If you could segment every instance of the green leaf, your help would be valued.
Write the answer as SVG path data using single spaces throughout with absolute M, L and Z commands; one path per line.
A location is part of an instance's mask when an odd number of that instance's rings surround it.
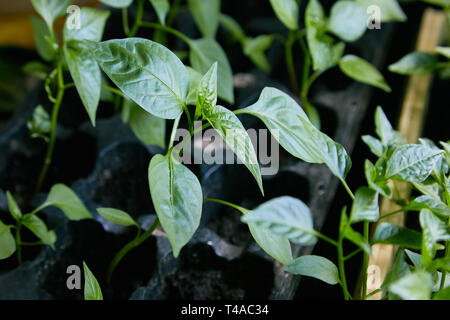
M 439 46 L 435 48 L 435 51 L 441 55 L 445 57 L 450 59 L 450 47 L 447 47 Z
M 433 260 L 432 264 L 432 268 L 434 269 L 441 270 L 446 272 L 450 272 L 450 257 L 442 257 L 444 258 L 440 258 Z
M 371 6 L 375 6 L 379 8 L 380 12 L 380 22 L 403 22 L 407 20 L 407 17 L 400 6 L 397 0 L 356 0 L 356 2 L 364 7 L 365 11 Z
M 57 46 L 52 39 L 50 32 L 47 25 L 40 19 L 34 16 L 31 16 L 31 20 L 33 28 L 34 38 L 35 44 L 39 55 L 46 61 L 51 61 L 55 58 L 57 51 Z
M 349 77 L 357 81 L 374 86 L 383 90 L 387 92 L 391 92 L 391 89 L 384 79 L 383 75 L 372 65 L 370 63 L 363 59 L 354 55 L 348 54 L 341 58 L 339 62 L 339 66 L 342 72 Z
M 388 147 L 394 145 L 402 145 L 407 143 L 406 138 L 399 132 L 393 129 L 391 124 L 387 118 L 384 112 L 380 106 L 377 106 L 375 113 L 375 130 L 383 145 L 383 146 Z
M 405 75 L 419 75 L 428 74 L 434 71 L 438 62 L 436 55 L 425 52 L 412 52 L 403 57 L 398 61 L 388 66 L 389 71 Z
M 145 144 L 152 145 L 156 145 L 164 149 L 166 146 L 165 135 L 166 137 L 166 120 L 155 116 L 147 112 L 132 101 L 133 100 L 126 99 L 124 101 L 124 107 L 128 108 L 129 116 L 129 121 L 130 127 L 137 138 Z
M 101 89 L 101 74 L 100 69 L 94 57 L 93 57 L 85 43 L 77 40 L 70 40 L 64 44 L 64 55 L 68 65 L 71 76 L 75 84 L 76 88 L 90 119 L 93 126 L 95 126 L 96 120 L 96 113 L 100 99 Z
M 411 251 L 407 249 L 405 249 L 405 253 L 406 253 L 408 257 L 416 268 L 421 268 L 422 262 L 422 256 L 419 254 L 415 252 Z
M 257 102 L 249 107 L 240 110 L 235 113 L 244 113 L 252 115 L 262 120 L 269 130 L 275 139 L 279 142 L 281 146 L 294 156 L 311 163 L 325 163 L 335 175 L 343 180 L 351 166 L 351 161 L 343 147 L 315 128 L 299 105 L 290 97 L 278 89 L 267 87 L 263 90 Z
M 195 119 L 198 119 L 203 113 L 207 114 L 216 106 L 217 100 L 217 62 L 215 62 L 208 71 L 201 79 L 198 85 L 197 89 L 196 104 Z
M 9 210 L 12 217 L 17 221 L 18 221 L 21 219 L 22 215 L 22 213 L 14 198 L 10 192 L 8 191 L 6 191 L 7 198 L 8 202 Z
M 157 14 L 159 20 L 162 25 L 165 25 L 165 20 L 168 13 L 170 9 L 170 4 L 168 0 L 150 0 L 150 2 L 152 5 Z
M 7 258 L 11 256 L 16 250 L 16 245 L 14 237 L 11 233 L 10 228 L 10 226 L 5 225 L 0 219 L 0 260 L 2 260 Z
M 188 5 L 192 15 L 200 31 L 204 37 L 214 39 L 215 37 L 219 22 L 219 18 L 221 2 L 220 0 L 188 0 Z
M 405 251 L 403 250 L 397 250 L 394 261 L 391 268 L 386 275 L 381 287 L 383 290 L 387 290 L 392 283 L 411 273 L 408 263 L 406 262 L 405 255 Z
M 177 162 L 169 156 L 155 155 L 150 162 L 148 173 L 149 185 L 153 203 L 158 217 L 164 230 L 165 231 L 172 246 L 174 256 L 177 257 L 181 249 L 190 239 L 199 226 L 202 209 L 203 198 L 200 184 L 196 176 L 184 165 Z
M 306 276 L 312 277 L 320 280 L 332 285 L 336 284 L 340 282 L 338 270 L 334 263 L 326 258 L 320 256 L 314 255 L 306 255 L 295 259 L 288 264 L 285 268 L 285 270 L 291 273 Z
M 30 230 L 45 244 L 50 245 L 54 250 L 54 244 L 56 241 L 56 236 L 54 232 L 48 230 L 46 225 L 45 225 L 44 221 L 34 214 L 27 214 L 22 217 L 21 224 Z
M 450 285 L 449 287 L 440 290 L 433 296 L 433 300 L 450 300 Z
M 244 31 L 237 21 L 230 16 L 225 14 L 220 14 L 219 20 L 221 25 L 231 34 L 231 38 L 232 38 L 237 41 L 241 42 L 245 40 L 246 36 Z
M 384 222 L 377 226 L 377 228 L 374 236 L 373 237 L 372 243 L 391 244 L 414 249 L 420 249 L 421 247 L 422 238 L 420 233 L 414 230 Z
M 45 64 L 39 61 L 31 61 L 22 66 L 22 70 L 24 73 L 32 75 L 40 79 L 45 80 L 45 79 L 50 71 L 50 68 Z
M 214 62 L 218 61 L 218 96 L 231 104 L 234 103 L 233 80 L 232 71 L 226 55 L 222 48 L 214 39 L 206 38 L 194 40 L 190 41 L 190 54 L 189 56 L 190 62 L 193 68 L 202 74 L 206 73 Z
M 167 48 L 153 41 L 139 38 L 130 38 L 119 40 L 112 40 L 99 43 L 92 43 L 95 58 L 103 70 L 116 85 L 130 98 L 145 110 L 158 117 L 168 119 L 174 119 L 180 116 L 183 111 L 189 87 L 189 76 L 182 62 Z
M 242 44 L 243 48 L 244 54 L 248 56 L 255 65 L 259 68 L 267 72 L 270 71 L 270 65 L 265 55 L 265 51 L 270 47 L 274 39 L 274 35 L 260 35 L 254 38 L 248 37 L 244 39 Z
M 364 135 L 363 134 L 362 139 L 367 146 L 368 146 L 372 153 L 379 157 L 381 157 L 383 154 L 384 150 L 383 145 L 380 140 L 372 136 L 368 135 Z
M 264 194 L 260 169 L 256 153 L 251 140 L 247 132 L 240 121 L 234 113 L 222 106 L 217 105 L 203 110 L 203 114 L 206 119 L 211 125 L 215 129 L 241 162 L 246 166 L 255 178 L 262 193 Z
M 197 99 L 197 90 L 200 82 L 203 76 L 201 73 L 192 68 L 188 66 L 186 68 L 188 72 L 190 81 L 189 91 L 186 101 L 187 99 L 187 104 L 192 105 L 196 105 Z
M 356 2 L 344 0 L 336 1 L 331 9 L 330 16 L 328 23 L 328 30 L 339 37 L 343 40 L 348 42 L 355 41 L 362 36 L 367 28 L 367 22 L 368 16 L 364 7 Z
M 130 6 L 133 1 L 134 0 L 100 0 L 100 2 L 114 8 L 124 8 Z
M 443 8 L 448 7 L 450 6 L 450 0 L 422 0 L 426 3 L 427 3 L 443 7 Z
M 440 187 L 438 183 L 431 177 L 430 177 L 421 182 L 422 183 L 416 182 L 412 182 L 413 186 L 423 194 L 434 198 L 438 200 L 440 200 L 440 194 L 439 196 L 440 191 Z
M 47 199 L 42 206 L 54 206 L 62 210 L 67 217 L 71 220 L 79 220 L 92 218 L 90 213 L 78 197 L 70 188 L 63 184 L 55 184 L 51 189 Z
M 371 255 L 371 249 L 370 245 L 362 235 L 358 232 L 354 230 L 349 226 L 348 224 L 344 231 L 344 238 L 350 241 L 367 253 L 369 255 Z
M 101 41 L 103 34 L 104 29 L 106 22 L 110 15 L 109 11 L 94 8 L 86 7 L 82 7 L 79 13 L 80 25 L 80 29 L 71 27 L 69 20 L 66 20 L 63 31 L 63 35 L 64 41 L 73 40 L 82 40 Z
M 385 177 L 399 179 L 411 182 L 422 182 L 430 175 L 436 163 L 442 155 L 444 151 L 438 151 L 424 145 L 412 144 L 405 144 L 407 145 L 402 145 L 395 148 L 393 154 L 387 162 Z
M 308 207 L 301 200 L 287 196 L 283 196 L 266 202 L 261 205 L 255 210 L 243 216 L 241 220 L 246 223 L 253 223 L 257 226 L 264 228 L 278 235 L 286 238 L 300 245 L 314 245 L 317 241 L 316 232 L 313 228 L 312 215 Z
M 370 188 L 388 198 L 392 198 L 392 192 L 388 185 L 387 184 L 385 179 L 378 179 L 380 178 L 380 174 L 378 173 L 376 168 L 370 161 L 366 159 L 365 162 L 364 166 L 365 171 L 365 175 L 368 185 Z
M 426 300 L 430 299 L 432 286 L 433 284 L 431 275 L 425 271 L 419 270 L 406 275 L 400 279 L 394 282 L 389 286 L 389 290 L 396 295 L 405 300 Z
M 270 0 L 271 5 L 276 15 L 281 22 L 288 28 L 292 30 L 295 30 L 299 28 L 298 24 L 299 16 L 299 6 L 295 0 Z
M 374 222 L 378 220 L 379 216 L 378 196 L 378 192 L 375 191 L 367 187 L 361 187 L 357 189 L 355 195 L 355 199 L 352 206 L 350 217 L 350 222 L 355 223 L 361 221 L 369 221 Z
M 422 195 L 414 199 L 408 206 L 408 210 L 412 210 L 419 211 L 423 209 L 427 209 L 439 215 L 450 217 L 450 207 L 446 205 L 441 201 L 436 199 L 436 198 L 426 195 Z
M 65 14 L 68 8 L 72 4 L 72 0 L 57 0 L 59 1 L 51 0 L 30 0 L 34 8 L 45 21 L 49 29 L 52 29 L 54 21 Z
M 305 19 L 306 33 L 309 50 L 311 54 L 313 62 L 313 69 L 316 71 L 323 71 L 337 64 L 343 53 L 345 47 L 344 43 L 340 43 L 334 44 L 333 38 L 327 35 L 325 32 L 327 28 L 327 21 L 324 10 L 319 1 L 317 0 L 310 0 L 306 8 L 305 15 Z
M 422 265 L 428 266 L 431 262 L 436 253 L 438 242 L 445 240 L 450 240 L 450 229 L 448 225 L 442 220 L 432 212 L 426 209 L 422 209 L 420 213 L 419 219 L 423 234 L 422 243 Z
M 85 280 L 84 291 L 84 299 L 87 300 L 103 300 L 103 297 L 101 289 L 98 282 L 93 274 L 90 270 L 85 262 L 83 261 L 84 276 Z
M 126 226 L 139 226 L 135 220 L 127 213 L 121 210 L 116 209 L 112 208 L 98 208 L 97 210 L 100 215 L 107 220 L 119 225 Z

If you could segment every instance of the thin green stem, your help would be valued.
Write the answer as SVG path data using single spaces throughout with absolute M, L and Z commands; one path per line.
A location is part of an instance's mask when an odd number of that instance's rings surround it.
M 445 285 L 446 278 L 447 274 L 447 272 L 446 270 L 442 270 L 442 274 L 440 284 L 440 290 L 444 289 Z M 450 248 L 449 250 L 450 245 L 450 241 L 446 241 L 445 256 L 445 257 L 449 257 L 450 255 Z
M 173 35 L 177 37 L 188 45 L 191 46 L 192 42 L 192 40 L 188 37 L 182 33 L 177 30 L 170 27 L 161 25 L 161 24 L 150 22 L 141 22 L 140 25 L 142 27 L 157 29 L 164 31 Z
M 126 7 L 124 8 L 122 8 L 122 20 L 123 30 L 125 35 L 129 35 L 130 31 L 129 23 L 128 18 L 128 8 Z
M 16 236 L 16 242 L 17 260 L 19 265 L 23 264 L 22 263 L 22 256 L 21 239 L 20 231 L 21 229 L 21 224 L 19 221 L 17 224 L 15 236 Z
M 363 250 L 359 248 L 359 249 L 354 250 L 353 252 L 344 257 L 344 261 L 346 261 L 350 259 L 362 251 Z
M 159 225 L 159 219 L 157 218 L 149 229 L 142 234 L 137 236 L 131 241 L 122 248 L 116 255 L 110 264 L 107 273 L 107 283 L 111 283 L 113 273 L 116 268 L 120 262 L 131 250 L 135 248 L 141 244 L 151 236 L 154 231 Z
M 342 184 L 349 195 L 352 199 L 353 200 L 355 200 L 355 197 L 353 193 L 349 187 L 345 180 L 341 180 Z
M 341 231 L 339 234 L 337 247 L 338 259 L 338 267 L 340 278 L 340 282 L 343 292 L 345 300 L 347 300 L 351 299 L 351 295 L 349 293 L 347 285 L 345 270 L 345 263 L 343 251 L 343 235 Z
M 176 134 L 176 132 L 178 128 L 181 117 L 180 115 L 179 117 L 175 119 L 172 129 L 170 138 L 169 145 L 168 149 L 170 150 L 173 146 Z
M 362 291 L 361 296 L 362 300 L 365 300 L 367 295 L 367 271 L 369 260 L 369 255 L 368 253 L 364 251 L 363 256 L 363 272 L 362 287 Z M 369 223 L 368 221 L 364 221 L 364 235 L 363 235 L 366 242 L 369 243 Z
M 291 86 L 292 89 L 295 94 L 298 94 L 299 91 L 298 86 L 298 81 L 296 75 L 294 63 L 293 58 L 293 45 L 295 41 L 295 32 L 291 30 L 290 29 L 287 40 L 285 42 L 285 56 L 286 68 L 287 68 Z
M 36 192 L 39 192 L 41 189 L 45 180 L 49 167 L 51 163 L 56 140 L 56 130 L 59 111 L 64 95 L 65 87 L 63 77 L 62 56 L 61 49 L 60 52 L 57 63 L 58 92 L 57 95 L 56 100 L 53 106 L 51 118 L 50 138 L 44 162 L 38 181 L 36 188 Z
M 382 291 L 382 289 L 380 288 L 378 289 L 377 289 L 373 291 L 366 295 L 365 299 L 366 297 L 366 299 Z
M 384 219 L 395 214 L 400 213 L 405 211 L 405 207 L 402 208 L 383 215 L 381 216 L 380 216 L 379 220 Z
M 144 6 L 144 0 L 138 0 L 137 10 L 136 17 L 134 24 L 131 30 L 127 35 L 129 37 L 134 37 L 137 33 L 138 32 L 140 27 L 141 27 L 143 14 Z
M 249 212 L 250 210 L 247 209 L 237 205 L 224 200 L 209 198 L 204 198 L 204 201 L 214 202 L 228 206 L 237 210 L 243 214 L 245 214 Z
M 110 86 L 103 84 L 101 84 L 101 87 L 115 94 L 124 98 L 128 99 L 126 95 L 121 91 L 120 90 Z

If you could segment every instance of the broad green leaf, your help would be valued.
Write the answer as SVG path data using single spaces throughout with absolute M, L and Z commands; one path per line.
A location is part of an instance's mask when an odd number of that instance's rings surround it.
M 402 145 L 395 148 L 393 154 L 387 162 L 385 177 L 390 178 L 399 179 L 411 182 L 422 182 L 430 175 L 436 163 L 442 155 L 443 151 L 438 151 L 423 145 L 413 144 L 405 144 L 407 145 Z
M 380 140 L 370 135 L 364 135 L 363 134 L 362 139 L 367 146 L 368 146 L 372 153 L 379 157 L 381 157 L 383 154 L 384 150 L 383 145 Z
M 246 36 L 245 32 L 244 31 L 237 21 L 230 16 L 225 14 L 220 14 L 219 20 L 221 25 L 231 34 L 231 37 L 237 41 L 241 42 L 245 40 Z
M 30 0 L 34 8 L 45 21 L 49 29 L 52 29 L 54 21 L 65 14 L 68 8 L 72 4 L 72 0 L 57 0 L 59 1 L 51 0 Z
M 133 1 L 134 0 L 100 0 L 102 3 L 114 8 L 124 8 L 130 6 Z
M 101 89 L 101 74 L 100 69 L 95 59 L 84 42 L 76 40 L 70 40 L 64 44 L 64 55 L 68 65 L 71 76 L 74 82 L 79 95 L 85 107 L 93 126 L 95 126 L 96 120 L 96 113 L 100 99 Z
M 194 40 L 190 41 L 190 54 L 189 56 L 190 62 L 193 68 L 202 74 L 206 73 L 214 62 L 218 61 L 218 96 L 231 104 L 234 103 L 233 80 L 232 70 L 225 53 L 221 47 L 214 39 L 206 38 Z
M 440 141 L 440 145 L 444 148 L 445 154 L 445 159 L 448 165 L 450 166 L 450 143 L 445 143 L 447 142 Z
M 17 221 L 18 221 L 21 219 L 22 215 L 22 213 L 14 198 L 10 192 L 8 191 L 6 191 L 7 198 L 8 202 L 9 210 L 12 217 Z
M 402 145 L 407 143 L 406 138 L 399 132 L 393 129 L 391 124 L 387 118 L 382 108 L 378 106 L 375 112 L 375 130 L 383 145 L 383 146 L 388 147 L 392 145 Z
M 404 250 L 397 250 L 394 261 L 383 282 L 381 287 L 383 290 L 387 290 L 392 283 L 411 273 L 408 263 L 406 262 Z
M 433 297 L 433 300 L 450 300 L 450 286 L 448 287 L 447 287 L 438 291 Z
M 434 269 L 450 272 L 450 257 L 442 257 L 444 258 L 440 258 L 433 260 L 432 264 L 432 268 Z
M 63 184 L 55 184 L 51 189 L 47 199 L 42 206 L 54 206 L 62 210 L 67 217 L 71 220 L 79 220 L 92 218 L 90 213 L 78 197 L 70 188 Z
M 441 55 L 445 57 L 450 59 L 450 47 L 447 47 L 440 46 L 436 47 L 435 51 Z
M 422 209 L 420 213 L 419 219 L 423 234 L 422 237 L 422 265 L 428 266 L 431 262 L 436 253 L 438 242 L 445 240 L 450 240 L 450 228 L 447 223 L 442 220 L 432 212 L 426 209 Z
M 436 198 L 426 195 L 422 195 L 414 199 L 408 206 L 408 210 L 414 210 L 419 211 L 423 209 L 427 209 L 439 215 L 450 217 L 450 207 L 446 205 L 441 201 L 436 199 Z
M 16 245 L 14 237 L 11 233 L 10 228 L 10 226 L 5 225 L 0 219 L 0 260 L 2 260 L 7 258 L 11 256 L 16 250 Z
M 414 249 L 420 249 L 421 247 L 422 237 L 420 233 L 414 230 L 384 222 L 378 225 L 372 240 L 372 243 L 391 244 Z
M 148 179 L 153 203 L 158 217 L 164 230 L 165 231 L 172 246 L 174 256 L 178 257 L 181 248 L 188 242 L 199 226 L 202 209 L 203 198 L 201 186 L 196 176 L 184 165 L 176 162 L 170 154 L 166 156 L 156 155 L 151 160 L 148 171 Z
M 342 72 L 351 78 L 357 81 L 374 86 L 383 90 L 387 92 L 391 92 L 391 89 L 385 80 L 382 74 L 371 64 L 365 60 L 361 58 L 354 55 L 348 54 L 341 58 L 339 62 L 339 66 Z
M 79 14 L 80 24 L 80 28 L 75 28 L 70 25 L 70 21 L 66 20 L 64 27 L 63 32 L 64 41 L 73 40 L 82 40 L 101 41 L 103 34 L 104 28 L 107 20 L 110 15 L 109 11 L 94 8 L 86 7 L 81 7 Z
M 157 14 L 159 20 L 162 25 L 164 25 L 166 17 L 170 9 L 170 4 L 168 0 L 150 0 L 150 2 L 152 5 Z
M 374 222 L 378 220 L 380 213 L 379 214 L 378 197 L 378 192 L 375 191 L 367 187 L 361 187 L 357 189 L 355 195 L 355 199 L 352 206 L 350 217 L 350 222 L 355 223 L 361 221 L 369 221 Z
M 306 33 L 309 50 L 311 54 L 313 62 L 313 69 L 316 71 L 323 71 L 337 64 L 343 53 L 345 47 L 344 43 L 340 43 L 334 44 L 334 39 L 325 33 L 327 26 L 327 22 L 323 8 L 318 0 L 310 0 L 306 8 L 305 15 L 305 19 Z
M 439 196 L 440 191 L 440 187 L 438 183 L 433 179 L 430 177 L 424 181 L 419 183 L 420 182 L 412 182 L 412 185 L 423 194 L 435 198 L 435 199 L 440 201 L 440 194 Z
M 338 269 L 335 264 L 326 258 L 320 256 L 312 255 L 306 255 L 295 259 L 285 266 L 285 270 L 291 273 L 306 276 L 312 277 L 320 280 L 332 285 L 336 284 L 340 282 Z
M 54 244 L 56 241 L 56 236 L 54 231 L 49 231 L 43 220 L 38 217 L 37 215 L 33 214 L 27 214 L 23 216 L 21 221 L 22 225 L 30 230 L 45 244 L 50 245 L 54 250 Z
M 208 71 L 201 79 L 198 85 L 197 92 L 196 100 L 196 104 L 195 119 L 198 119 L 203 113 L 207 114 L 216 106 L 217 100 L 217 62 L 215 62 Z
M 265 55 L 265 51 L 270 47 L 274 39 L 274 35 L 260 35 L 254 38 L 248 37 L 244 39 L 242 43 L 243 49 L 244 54 L 248 56 L 255 65 L 259 68 L 267 72 L 270 71 L 270 65 Z
M 168 119 L 174 119 L 180 116 L 183 111 L 189 87 L 189 76 L 183 63 L 167 48 L 150 40 L 138 38 L 130 38 L 119 40 L 112 40 L 99 43 L 92 43 L 95 58 L 103 70 L 116 85 L 130 98 L 145 110 L 158 117 Z
M 364 166 L 365 171 L 365 175 L 368 185 L 370 188 L 388 198 L 392 198 L 392 192 L 388 185 L 387 184 L 385 179 L 379 179 L 380 177 L 379 173 L 378 173 L 376 168 L 370 161 L 366 159 L 365 162 Z
M 126 226 L 139 226 L 135 220 L 127 213 L 121 210 L 116 209 L 112 208 L 98 208 L 97 210 L 100 215 L 107 220 L 119 225 Z
M 405 75 L 419 75 L 428 74 L 434 71 L 438 62 L 437 56 L 426 52 L 412 52 L 403 57 L 398 61 L 388 66 L 389 71 Z
M 50 71 L 50 67 L 45 64 L 39 61 L 31 61 L 22 66 L 22 70 L 24 73 L 32 75 L 40 79 L 45 80 L 45 79 Z
M 368 16 L 364 7 L 356 2 L 344 0 L 336 1 L 331 9 L 328 25 L 328 30 L 343 40 L 348 42 L 355 41 L 362 36 L 367 28 L 367 22 Z
M 261 119 L 281 146 L 294 156 L 311 163 L 323 163 L 327 165 L 333 173 L 341 179 L 344 179 L 351 165 L 351 161 L 343 147 L 315 128 L 299 105 L 290 97 L 278 89 L 267 87 L 263 90 L 257 102 L 249 107 L 240 110 L 235 113 L 244 113 L 252 115 Z
M 166 135 L 166 120 L 155 116 L 147 112 L 136 104 L 131 100 L 126 99 L 123 104 L 125 108 L 128 108 L 129 115 L 128 113 L 130 127 L 138 139 L 144 143 L 150 145 L 156 145 L 162 148 L 166 148 L 166 143 L 165 139 Z
M 84 277 L 85 281 L 84 290 L 84 299 L 87 300 L 103 300 L 103 297 L 101 289 L 99 284 L 95 277 L 84 261 L 83 260 Z
M 422 256 L 419 254 L 415 252 L 411 251 L 407 249 L 404 250 L 408 257 L 416 268 L 421 268 L 422 264 Z
M 255 178 L 262 193 L 264 194 L 260 169 L 256 153 L 251 140 L 247 132 L 238 118 L 233 112 L 220 105 L 216 105 L 208 109 L 203 109 L 203 114 L 205 118 L 218 133 L 237 157 L 249 170 Z
M 255 210 L 243 216 L 241 220 L 246 223 L 253 223 L 257 226 L 264 228 L 278 235 L 286 238 L 300 245 L 314 245 L 317 241 L 316 232 L 313 228 L 312 214 L 309 209 L 301 200 L 287 196 L 283 196 L 266 202 L 261 205 Z
M 46 61 L 51 61 L 55 58 L 57 50 L 57 46 L 52 39 L 50 32 L 47 25 L 40 19 L 34 16 L 31 16 L 31 20 L 33 28 L 34 38 L 35 44 L 39 55 Z
M 397 0 L 356 0 L 356 2 L 364 7 L 366 12 L 370 6 L 377 6 L 375 7 L 381 11 L 379 11 L 380 15 L 379 17 L 381 22 L 403 22 L 407 20 L 407 17 L 400 6 Z
M 447 152 L 445 152 L 443 157 L 442 157 L 437 161 L 435 166 L 432 171 L 431 176 L 434 178 L 441 184 L 443 183 L 445 179 L 445 175 L 447 174 L 448 170 L 448 165 L 446 162 Z M 427 146 L 436 151 L 439 152 L 441 151 L 432 140 L 425 138 L 419 138 L 419 144 L 421 144 Z
M 431 295 L 432 283 L 432 278 L 430 274 L 424 271 L 420 270 L 408 274 L 396 281 L 389 285 L 389 291 L 393 293 L 401 298 L 405 300 L 426 300 L 430 299 Z
M 358 232 L 352 229 L 351 224 L 350 226 L 350 221 L 346 214 L 346 207 L 344 207 L 341 212 L 341 216 L 339 228 L 339 232 L 343 235 L 344 238 L 352 242 L 367 253 L 367 254 L 371 255 L 371 249 L 370 245 L 362 235 Z
M 219 22 L 219 18 L 221 2 L 220 0 L 188 0 L 188 5 L 192 15 L 200 31 L 204 37 L 214 39 L 215 37 Z
M 198 86 L 203 76 L 201 73 L 192 68 L 188 66 L 186 68 L 188 72 L 190 81 L 189 91 L 186 101 L 187 99 L 187 104 L 192 105 L 196 105 L 197 99 L 197 92 Z
M 270 0 L 271 5 L 276 15 L 281 22 L 288 28 L 292 30 L 298 29 L 299 7 L 296 0 Z

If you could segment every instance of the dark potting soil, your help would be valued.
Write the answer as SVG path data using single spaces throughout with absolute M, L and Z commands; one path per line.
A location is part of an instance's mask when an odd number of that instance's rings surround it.
M 214 300 L 218 299 L 222 300 L 241 299 L 265 299 L 269 296 L 273 283 L 272 263 L 256 256 L 247 254 L 240 258 L 229 261 L 216 255 L 211 247 L 205 244 L 197 244 L 182 252 L 180 256 L 182 265 L 179 269 L 165 279 L 168 286 L 168 299 L 189 299 L 200 300 L 209 299 Z

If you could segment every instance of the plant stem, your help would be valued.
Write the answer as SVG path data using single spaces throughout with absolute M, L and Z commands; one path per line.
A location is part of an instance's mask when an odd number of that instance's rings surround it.
M 122 8 L 122 22 L 124 33 L 125 35 L 129 35 L 130 31 L 128 17 L 128 9 L 125 7 L 126 8 Z
M 356 255 L 362 251 L 362 249 L 358 248 L 360 249 L 357 249 L 351 253 L 344 257 L 344 261 L 345 261 L 351 258 Z
M 355 200 L 355 197 L 353 193 L 347 184 L 345 180 L 341 180 L 342 183 L 345 189 L 349 195 L 352 199 L 353 200 Z
M 192 42 L 192 40 L 188 37 L 182 33 L 177 30 L 170 27 L 161 25 L 161 24 L 150 22 L 142 22 L 141 21 L 140 26 L 149 28 L 158 29 L 169 33 L 177 37 L 183 41 L 188 45 L 190 46 Z
M 134 24 L 131 30 L 127 35 L 129 37 L 134 37 L 137 33 L 141 25 L 142 21 L 144 5 L 144 0 L 138 0 L 138 5 L 137 9 L 136 18 L 134 22 Z
M 57 63 L 58 92 L 52 111 L 51 120 L 50 139 L 48 145 L 47 151 L 44 162 L 38 181 L 36 188 L 36 192 L 40 191 L 42 187 L 46 177 L 48 169 L 51 163 L 55 144 L 56 140 L 56 130 L 59 110 L 64 96 L 65 87 L 63 77 L 62 61 L 61 50 L 60 52 Z
M 225 205 L 233 208 L 244 214 L 248 213 L 250 210 L 247 209 L 229 202 L 224 200 L 209 198 L 204 198 L 204 202 L 205 201 L 213 202 Z
M 444 289 L 446 277 L 447 276 L 447 272 L 446 270 L 442 270 L 442 274 L 440 284 L 440 290 Z M 450 251 L 449 247 L 450 245 L 450 241 L 446 241 L 445 257 L 449 257 L 450 255 Z
M 369 259 L 369 255 L 364 250 L 363 257 L 363 271 L 362 288 L 362 292 L 361 296 L 362 300 L 366 300 L 367 294 L 367 271 Z M 364 221 L 364 239 L 365 239 L 368 244 L 369 242 L 369 223 L 368 221 Z
M 343 292 L 345 300 L 347 300 L 351 299 L 351 296 L 348 291 L 346 278 L 345 269 L 345 261 L 343 251 L 343 238 L 344 234 L 340 230 L 338 238 L 337 246 L 338 262 L 338 267 L 340 278 L 340 282 Z
M 380 220 L 388 217 L 398 213 L 406 211 L 405 210 L 404 206 L 403 208 L 399 209 L 389 213 L 385 214 L 379 217 L 381 218 L 377 219 Z
M 128 99 L 128 97 L 121 91 L 113 87 L 107 85 L 101 84 L 101 87 L 113 93 L 126 99 Z
M 19 221 L 17 224 L 16 231 L 16 235 L 15 233 L 16 238 L 16 242 L 17 258 L 18 264 L 21 265 L 22 263 L 22 258 L 21 241 L 21 237 L 20 232 L 21 228 L 21 224 Z
M 288 36 L 288 37 L 285 42 L 285 57 L 286 65 L 288 72 L 290 80 L 291 88 L 296 95 L 299 93 L 297 77 L 296 76 L 295 68 L 294 64 L 292 50 L 293 52 L 293 45 L 295 41 L 295 31 L 290 30 Z
M 178 128 L 179 122 L 181 118 L 181 116 L 179 116 L 179 117 L 175 119 L 172 129 L 169 143 L 168 150 L 169 150 L 173 147 L 174 141 L 176 134 L 176 132 Z
M 156 219 L 150 228 L 142 234 L 138 236 L 123 247 L 116 255 L 109 266 L 107 274 L 107 280 L 108 284 L 111 283 L 113 273 L 117 266 L 126 254 L 127 254 L 133 249 L 138 246 L 151 236 L 154 231 L 159 225 L 159 220 L 157 217 Z

